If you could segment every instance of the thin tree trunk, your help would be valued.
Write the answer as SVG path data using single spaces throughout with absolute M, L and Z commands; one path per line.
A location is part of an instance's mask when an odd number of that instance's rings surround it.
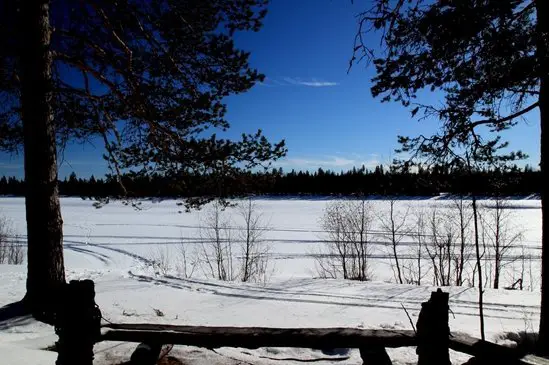
M 538 64 L 541 68 L 540 79 L 540 94 L 539 98 L 540 110 L 540 127 L 541 131 L 540 144 L 540 159 L 541 181 L 546 181 L 547 179 L 544 162 L 549 152 L 549 144 L 545 139 L 547 138 L 549 119 L 549 51 L 548 47 L 549 41 L 549 3 L 545 0 L 536 0 L 537 18 L 537 48 Z M 541 305 L 538 353 L 545 355 L 549 353 L 549 243 L 549 224 L 545 210 L 548 206 L 544 184 L 542 184 L 541 195 L 542 217 L 542 263 L 541 286 Z
M 460 222 L 460 236 L 461 240 L 460 249 L 460 256 L 459 260 L 457 277 L 456 284 L 457 286 L 461 286 L 463 283 L 463 274 L 465 259 L 464 257 L 465 251 L 466 240 L 465 235 L 465 224 L 464 209 L 464 205 L 463 196 L 460 196 L 459 206 Z
M 451 239 L 449 232 L 447 235 L 447 246 L 446 244 L 447 250 L 448 259 L 447 262 L 448 267 L 447 270 L 447 278 L 448 286 L 452 285 L 451 284 L 452 260 L 452 255 L 453 251 L 451 246 L 452 244 L 452 237 Z
M 251 235 L 250 237 L 251 231 L 250 232 L 251 226 L 250 228 L 251 220 L 251 201 L 250 201 L 247 209 L 249 209 L 245 212 L 244 216 L 246 223 L 246 242 L 245 255 L 244 272 L 242 281 L 246 283 L 249 279 L 250 259 L 250 243 Z
M 493 288 L 495 289 L 499 289 L 499 282 L 501 263 L 501 259 L 499 254 L 497 253 L 496 252 L 495 259 L 494 275 Z
M 502 222 L 501 212 L 502 207 L 498 197 L 496 202 L 495 221 L 495 231 L 494 244 L 495 242 L 494 272 L 493 289 L 499 289 L 499 283 L 501 268 L 501 249 L 502 251 L 501 233 L 500 233 Z
M 398 244 L 396 240 L 396 234 L 395 230 L 396 230 L 394 218 L 394 201 L 390 201 L 390 209 L 391 231 L 392 237 L 393 253 L 394 255 L 397 272 L 398 278 L 400 284 L 403 284 L 402 274 L 401 273 L 400 264 L 398 260 L 397 244 Z
M 421 286 L 421 274 L 422 276 L 421 269 L 421 238 L 419 238 L 418 245 L 418 253 L 417 260 L 418 270 L 418 274 L 417 285 L 420 286 Z
M 24 133 L 24 154 L 28 256 L 27 292 L 25 301 L 36 318 L 50 322 L 56 295 L 52 291 L 65 282 L 62 238 L 62 221 L 57 182 L 56 139 L 51 102 L 52 96 L 52 58 L 50 47 L 49 0 L 28 0 L 21 2 L 20 27 L 23 41 L 20 55 L 21 69 L 21 98 Z
M 483 303 L 483 289 L 482 274 L 481 261 L 480 250 L 479 237 L 478 220 L 477 203 L 476 198 L 474 195 L 472 198 L 472 202 L 474 225 L 475 244 L 476 252 L 477 263 L 479 296 L 478 295 L 480 326 L 481 338 L 484 342 L 485 338 L 484 320 Z
M 366 201 L 362 200 L 361 205 L 360 238 L 360 247 L 361 255 L 359 259 L 361 266 L 361 281 L 367 281 L 366 266 L 366 258 L 365 237 L 364 239 L 365 233 L 365 202 Z

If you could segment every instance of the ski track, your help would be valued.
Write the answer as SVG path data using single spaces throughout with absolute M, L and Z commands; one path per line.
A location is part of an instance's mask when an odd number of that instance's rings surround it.
M 64 244 L 64 248 L 77 253 L 81 253 L 92 257 L 100 261 L 106 266 L 110 266 L 112 263 L 110 256 L 103 254 L 99 253 L 99 252 L 83 248 L 81 245 L 76 245 L 72 244 L 68 243 L 70 244 Z
M 180 290 L 198 291 L 216 295 L 245 299 L 279 301 L 339 306 L 390 309 L 399 309 L 403 305 L 419 308 L 423 302 L 427 299 L 431 289 L 427 287 L 413 287 L 404 289 L 390 290 L 378 295 L 335 294 L 325 291 L 310 291 L 307 287 L 316 284 L 309 279 L 304 279 L 302 283 L 296 285 L 295 281 L 289 282 L 290 288 L 286 287 L 282 284 L 275 284 L 271 287 L 261 287 L 248 284 L 231 285 L 230 283 L 216 282 L 171 276 L 151 276 L 135 273 L 129 270 L 128 274 L 133 279 L 165 286 Z M 67 249 L 93 256 L 108 265 L 109 256 L 81 247 L 86 246 L 118 253 L 134 259 L 141 264 L 152 265 L 152 261 L 138 254 L 116 247 L 111 247 L 117 243 L 107 245 L 96 243 L 88 243 L 68 240 Z M 539 316 L 539 307 L 531 305 L 507 304 L 492 302 L 484 302 L 484 308 L 486 318 L 509 319 L 516 319 L 516 312 L 535 316 Z M 477 301 L 461 299 L 458 297 L 471 288 L 465 288 L 458 292 L 450 295 L 450 305 L 454 314 L 477 317 L 478 308 Z M 341 282 L 335 282 L 336 287 L 340 288 Z M 302 290 L 295 290 L 301 285 Z
M 83 241 L 64 239 L 64 243 L 72 249 L 78 245 L 85 246 L 93 246 L 122 253 L 128 255 L 133 255 L 138 261 L 145 261 L 150 264 L 150 260 L 126 250 L 113 248 L 112 246 L 140 246 L 163 245 L 178 245 L 182 242 L 174 241 L 152 241 L 130 242 L 118 242 L 108 241 L 91 243 L 87 241 Z M 276 260 L 291 260 L 308 258 L 312 259 L 320 257 L 334 257 L 337 255 L 308 253 L 269 253 L 269 258 Z M 375 259 L 392 260 L 393 255 L 389 253 L 377 253 L 368 255 L 370 259 Z M 514 262 L 520 259 L 521 255 L 507 255 L 503 261 L 506 262 Z M 527 258 L 533 261 L 541 261 L 541 254 L 537 252 Z M 268 240 L 267 241 L 272 242 L 303 243 L 301 240 Z M 187 244 L 201 244 L 207 242 L 206 240 L 189 240 L 183 242 Z M 401 254 L 398 258 L 407 259 L 416 259 L 417 256 L 410 254 Z M 377 245 L 385 247 L 390 245 L 385 242 L 370 242 L 373 246 Z M 128 236 L 111 236 L 112 239 L 120 239 L 127 238 L 136 239 L 136 237 Z M 540 251 L 540 248 L 527 248 L 535 251 Z M 427 255 L 420 257 L 423 259 L 430 259 Z M 317 243 L 323 243 L 323 241 L 310 241 Z M 157 239 L 162 240 L 166 239 L 164 236 Z M 145 237 L 150 239 L 154 239 L 157 237 Z M 95 238 L 100 236 L 92 236 Z M 65 237 L 72 237 L 68 235 Z
M 353 307 L 378 308 L 385 309 L 400 309 L 405 304 L 418 308 L 427 300 L 431 289 L 427 287 L 407 288 L 403 291 L 392 294 L 360 296 L 356 295 L 347 295 L 331 294 L 327 292 L 296 291 L 284 289 L 257 287 L 246 285 L 232 286 L 228 284 L 181 278 L 171 276 L 157 277 L 133 273 L 130 269 L 129 276 L 137 280 L 170 287 L 175 289 L 205 292 L 210 294 L 244 299 L 277 301 Z M 484 302 L 485 317 L 501 319 L 516 319 L 517 311 L 539 317 L 539 308 L 535 306 L 515 304 L 506 304 L 491 302 Z M 478 305 L 473 301 L 456 299 L 454 296 L 450 301 L 450 306 L 454 314 L 478 317 Z M 398 298 L 402 295 L 414 291 L 419 291 L 415 296 Z M 338 287 L 342 283 L 337 282 Z
M 97 244 L 106 245 L 147 245 L 170 244 L 199 244 L 208 242 L 208 239 L 201 239 L 191 236 L 176 237 L 164 236 L 100 236 L 102 235 L 87 237 L 89 236 L 75 235 L 65 235 L 65 238 L 81 238 L 108 239 L 112 240 L 127 239 L 134 240 L 131 242 L 118 243 L 110 241 L 96 242 Z M 329 240 L 309 239 L 276 239 L 266 238 L 261 240 L 262 242 L 281 243 L 306 244 L 320 244 L 329 243 Z M 374 246 L 391 247 L 391 243 L 387 241 L 369 241 L 369 244 Z M 535 251 L 541 251 L 541 247 L 534 247 L 522 245 L 510 245 L 509 248 L 522 248 Z M 399 246 L 417 246 L 417 242 L 400 241 Z M 87 244 L 87 241 L 71 240 L 65 240 L 65 242 Z M 145 240 L 152 240 L 150 241 L 143 241 Z
M 134 259 L 139 262 L 143 263 L 147 265 L 151 265 L 153 264 L 152 260 L 150 260 L 144 257 L 134 253 L 118 248 L 103 245 L 94 243 L 87 243 L 88 246 L 90 246 L 115 252 L 128 256 Z
M 206 292 L 210 294 L 247 299 L 281 301 L 317 304 L 373 308 L 396 309 L 405 304 L 419 308 L 428 297 L 430 288 L 426 287 L 413 287 L 387 294 L 363 296 L 359 295 L 339 294 L 317 291 L 294 290 L 282 287 L 260 287 L 247 284 L 242 284 L 237 286 L 226 283 L 214 282 L 195 279 L 183 278 L 167 275 L 163 277 L 154 277 L 135 273 L 129 270 L 129 276 L 137 280 L 167 286 L 175 289 Z M 489 318 L 510 319 L 517 318 L 510 313 L 519 312 L 539 316 L 539 307 L 530 305 L 506 304 L 491 302 L 484 302 L 485 316 Z M 458 299 L 460 295 L 470 288 L 465 289 L 450 296 L 450 305 L 454 313 L 469 316 L 477 316 L 478 305 L 475 301 Z M 126 250 L 89 243 L 88 246 L 108 250 L 128 256 L 147 265 L 152 265 L 151 260 Z M 314 284 L 309 280 L 305 280 L 302 285 L 307 286 Z M 415 291 L 419 292 L 412 296 L 407 296 Z M 90 250 L 83 250 L 87 253 L 95 253 Z M 97 254 L 104 258 L 109 256 Z M 334 283 L 339 287 L 341 283 Z
M 192 229 L 199 230 L 205 228 L 198 225 L 145 223 L 136 224 L 132 223 L 97 223 L 93 226 L 102 227 L 130 227 L 134 226 L 143 227 L 156 227 L 177 228 Z M 184 240 L 196 240 L 196 236 L 187 237 L 183 236 L 164 236 L 105 236 L 99 235 L 93 237 L 100 238 L 117 238 L 140 239 L 162 239 L 179 241 Z M 313 234 L 317 236 L 326 234 L 326 230 L 310 229 L 286 228 L 268 227 L 267 230 L 270 233 L 302 233 Z M 265 240 L 273 242 L 317 243 L 324 243 L 329 241 L 320 239 L 283 239 L 269 238 Z M 541 241 L 536 241 L 522 240 L 523 245 L 512 245 L 511 247 L 519 248 L 523 247 L 528 248 L 535 248 L 540 249 Z M 391 232 L 377 230 L 371 230 L 367 232 L 373 236 L 383 236 Z M 401 245 L 417 245 L 417 243 L 412 241 L 401 241 Z M 389 245 L 387 241 L 371 241 L 372 244 Z M 243 227 L 228 227 L 228 229 L 235 231 L 242 231 Z M 415 232 L 410 233 L 403 235 L 407 237 L 415 237 Z M 67 237 L 75 237 L 73 238 L 84 237 L 77 235 L 67 235 Z M 424 234 L 425 237 L 431 237 L 431 234 Z M 261 227 L 257 230 L 262 230 L 266 228 Z

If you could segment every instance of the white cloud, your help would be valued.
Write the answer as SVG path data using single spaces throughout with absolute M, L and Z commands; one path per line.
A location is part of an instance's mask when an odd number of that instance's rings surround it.
M 375 158 L 371 159 L 366 159 L 360 158 L 357 154 L 356 158 L 350 158 L 339 156 L 323 156 L 319 158 L 299 157 L 290 157 L 278 162 L 277 165 L 286 168 L 301 169 L 305 170 L 322 168 L 327 169 L 343 170 L 350 169 L 354 167 L 361 167 L 363 164 L 366 168 L 371 169 L 380 164 L 379 160 Z
M 327 87 L 336 86 L 340 84 L 336 82 L 335 82 L 319 80 L 314 78 L 309 80 L 298 78 L 284 77 L 283 80 L 288 84 L 300 86 L 317 87 Z
M 284 161 L 289 165 L 294 165 L 316 167 L 320 167 L 324 166 L 337 167 L 348 166 L 352 164 L 354 160 L 336 157 L 327 157 L 329 158 L 321 159 L 299 158 L 290 158 Z
M 336 86 L 339 84 L 335 82 L 331 82 L 313 81 L 303 81 L 298 84 L 300 85 L 314 87 L 323 87 Z
M 326 81 L 319 79 L 314 78 L 310 79 L 297 78 L 289 77 L 285 77 L 281 79 L 270 78 L 266 77 L 263 82 L 258 82 L 258 85 L 267 87 L 288 86 L 295 86 L 318 87 L 331 87 L 339 85 L 339 83 L 331 81 Z

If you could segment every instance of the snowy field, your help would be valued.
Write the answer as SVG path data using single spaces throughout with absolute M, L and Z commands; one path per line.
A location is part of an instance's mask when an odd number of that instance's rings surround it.
M 421 302 L 427 300 L 433 287 L 395 284 L 393 260 L 381 235 L 373 235 L 370 268 L 373 278 L 370 282 L 319 279 L 314 259 L 325 243 L 326 236 L 321 227 L 320 221 L 328 199 L 256 199 L 256 211 L 260 213 L 267 229 L 262 239 L 269 243 L 269 281 L 265 284 L 223 282 L 208 277 L 207 271 L 195 266 L 192 277 L 182 268 L 181 249 L 190 257 L 199 252 L 205 240 L 203 229 L 207 209 L 188 213 L 175 201 L 143 201 L 139 211 L 115 201 L 97 210 L 92 201 L 75 198 L 62 198 L 65 260 L 68 279 L 93 279 L 96 283 L 97 301 L 106 320 L 117 322 L 153 322 L 188 325 L 300 327 L 342 327 L 411 329 L 402 305 L 406 307 L 416 322 Z M 501 275 L 502 287 L 511 284 L 520 270 L 526 270 L 534 291 L 486 290 L 485 303 L 487 338 L 494 340 L 504 331 L 536 330 L 539 320 L 539 298 L 538 287 L 541 232 L 541 213 L 539 199 L 508 200 L 514 226 L 522 232 L 521 242 L 509 250 L 510 259 Z M 10 354 L 5 364 L 18 363 L 53 364 L 56 353 L 41 350 L 53 344 L 56 338 L 51 328 L 27 318 L 0 321 L 0 355 L 4 358 Z M 354 350 L 337 355 L 329 355 L 316 350 L 270 349 L 249 350 L 226 348 L 211 351 L 181 346 L 174 349 L 170 355 L 192 360 L 192 364 L 268 364 L 293 363 L 286 358 L 305 360 L 334 357 L 349 357 L 344 363 L 360 363 L 358 352 Z M 464 287 L 449 287 L 452 314 L 450 318 L 451 329 L 478 336 L 477 289 Z M 25 266 L 0 265 L 0 306 L 23 298 L 25 285 Z M 0 214 L 8 218 L 17 234 L 24 242 L 25 228 L 24 200 L 20 198 L 0 198 Z M 102 343 L 96 346 L 96 364 L 118 364 L 128 359 L 135 344 Z M 448 199 L 410 199 L 396 202 L 399 212 L 410 212 L 435 207 L 448 211 L 451 203 Z M 395 363 L 408 364 L 416 361 L 414 348 L 391 350 Z M 235 209 L 228 209 L 225 213 L 231 231 L 238 233 L 240 218 Z M 371 200 L 376 216 L 387 213 L 388 201 Z M 413 246 L 413 239 L 404 237 L 398 253 L 406 258 Z M 480 201 L 487 212 L 493 201 Z M 452 354 L 457 361 L 467 358 L 460 354 Z M 517 259 L 519 254 L 528 257 L 527 263 Z M 165 315 L 159 318 L 154 309 L 160 309 Z M 161 257 L 163 266 L 153 265 Z M 381 231 L 374 223 L 372 231 Z M 428 275 L 423 283 L 430 284 Z

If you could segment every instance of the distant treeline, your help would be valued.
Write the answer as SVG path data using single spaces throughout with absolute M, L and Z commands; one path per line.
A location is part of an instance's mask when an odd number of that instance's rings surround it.
M 214 195 L 221 189 L 226 196 L 235 196 L 248 194 L 265 195 L 388 195 L 417 196 L 433 196 L 443 192 L 466 195 L 472 193 L 480 195 L 527 195 L 540 193 L 542 184 L 540 172 L 527 167 L 522 169 L 515 168 L 505 172 L 497 171 L 478 171 L 472 174 L 463 171 L 446 169 L 438 167 L 405 172 L 380 166 L 370 171 L 363 167 L 341 172 L 319 169 L 315 172 L 303 171 L 295 171 L 285 172 L 281 169 L 274 169 L 268 172 L 245 174 L 228 178 L 221 184 L 212 184 L 206 176 L 181 176 L 176 179 L 159 176 L 137 177 L 123 176 L 123 181 L 128 195 L 135 197 L 186 197 L 208 195 Z M 113 177 L 81 179 L 73 173 L 59 183 L 60 194 L 67 196 L 96 197 L 114 197 L 123 195 L 120 184 Z M 0 195 L 24 195 L 25 191 L 24 181 L 11 177 L 1 177 L 0 182 Z

